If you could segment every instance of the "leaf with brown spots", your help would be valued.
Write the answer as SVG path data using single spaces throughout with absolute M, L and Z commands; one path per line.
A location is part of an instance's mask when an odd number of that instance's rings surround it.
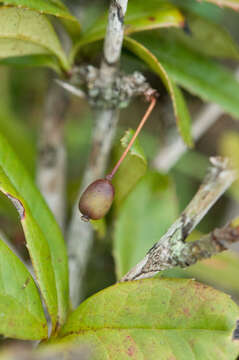
M 161 359 L 200 360 L 204 359 L 217 360 L 235 360 L 239 350 L 238 342 L 232 340 L 233 333 L 239 314 L 238 306 L 231 300 L 229 296 L 214 289 L 191 280 L 177 279 L 150 279 L 117 284 L 104 290 L 89 298 L 76 309 L 69 317 L 60 334 L 61 339 L 56 339 L 57 343 L 68 344 L 69 346 L 76 345 L 88 344 L 94 353 L 92 359 L 102 360 L 107 359 L 121 360 L 134 359 L 145 359 L 150 360 Z

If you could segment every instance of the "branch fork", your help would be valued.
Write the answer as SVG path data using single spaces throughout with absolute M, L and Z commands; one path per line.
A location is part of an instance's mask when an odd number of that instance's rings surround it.
M 121 279 L 121 281 L 127 281 L 141 279 L 151 277 L 160 271 L 172 268 L 177 266 L 184 267 L 194 264 L 196 261 L 210 257 L 215 254 L 228 248 L 231 243 L 239 241 L 239 224 L 232 223 L 221 229 L 216 229 L 211 233 L 196 241 L 188 243 L 184 241 L 218 199 L 238 177 L 237 171 L 231 168 L 228 159 L 217 157 L 210 158 L 211 166 L 202 184 L 192 200 L 181 215 L 169 229 L 163 237 L 153 246 L 142 260 Z
M 144 76 L 140 72 L 136 71 L 133 74 L 127 75 L 122 72 L 118 72 L 114 80 L 106 87 L 102 86 L 101 70 L 91 65 L 83 66 L 74 69 L 71 80 L 69 83 L 58 80 L 56 82 L 64 88 L 77 96 L 86 98 L 92 107 L 108 109 L 113 108 L 123 108 L 127 107 L 132 99 L 139 96 L 149 97 L 156 96 L 157 91 L 151 87 Z

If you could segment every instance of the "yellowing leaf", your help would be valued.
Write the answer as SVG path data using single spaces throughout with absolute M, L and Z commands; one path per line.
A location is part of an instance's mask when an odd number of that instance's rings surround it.
M 62 338 L 55 341 L 59 343 L 71 345 L 82 344 L 90 346 L 92 359 L 108 359 L 123 360 L 132 358 L 152 360 L 159 359 L 167 359 L 200 360 L 204 359 L 217 360 L 234 360 L 238 354 L 238 343 L 232 340 L 232 336 L 239 314 L 238 306 L 231 300 L 229 296 L 209 287 L 191 280 L 177 279 L 149 279 L 151 280 L 134 281 L 118 284 L 104 290 L 88 299 L 70 315 L 66 324 L 60 334 Z
M 58 68 L 60 65 L 65 71 L 69 70 L 69 65 L 65 54 L 53 27 L 46 16 L 40 14 L 35 11 L 11 7 L 0 7 L 0 59 L 30 55 L 54 55 L 59 62 Z M 57 66 L 53 62 L 53 66 Z

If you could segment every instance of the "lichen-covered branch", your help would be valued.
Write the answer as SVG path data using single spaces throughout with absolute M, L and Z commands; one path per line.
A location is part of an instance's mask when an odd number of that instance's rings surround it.
M 237 221 L 229 224 L 222 228 L 213 230 L 212 232 L 204 236 L 200 239 L 192 242 L 185 243 L 177 262 L 177 266 L 186 267 L 195 264 L 197 261 L 208 258 L 218 253 L 228 249 L 233 243 L 239 242 L 239 222 Z
M 66 92 L 50 79 L 50 85 L 46 95 L 46 99 L 43 119 L 40 132 L 39 141 L 39 149 L 37 175 L 37 182 L 40 190 L 45 199 L 62 229 L 64 228 L 65 214 L 65 188 L 66 166 L 66 162 L 64 140 L 64 132 L 65 116 L 69 103 L 69 94 Z
M 93 243 L 93 231 L 91 226 L 81 221 L 78 209 L 78 203 L 81 193 L 88 184 L 100 177 L 102 177 L 106 168 L 112 142 L 115 134 L 119 116 L 119 110 L 109 102 L 109 107 L 96 109 L 95 124 L 93 132 L 92 145 L 90 156 L 85 173 L 83 177 L 82 185 L 77 198 L 77 202 L 74 208 L 73 215 L 69 226 L 68 237 L 68 248 L 70 276 L 70 290 L 73 306 L 77 306 L 82 298 L 82 281 Z M 104 43 L 104 52 L 99 73 L 99 84 L 103 93 L 107 94 L 110 99 L 112 90 L 112 85 L 117 74 L 123 39 L 124 23 L 124 18 L 127 7 L 128 0 L 112 0 L 109 11 L 107 31 Z
M 227 190 L 234 180 L 238 177 L 238 173 L 230 167 L 228 159 L 218 157 L 214 157 L 210 159 L 212 165 L 209 170 L 202 184 L 194 197 L 182 214 L 169 229 L 166 233 L 149 251 L 142 261 L 138 264 L 123 277 L 121 281 L 126 281 L 140 279 L 154 276 L 157 272 L 177 266 L 186 266 L 191 264 L 204 257 L 208 257 L 212 255 L 217 251 L 221 251 L 225 245 L 221 242 L 215 240 L 221 240 L 221 234 L 227 230 L 231 238 L 238 239 L 238 227 L 235 231 L 230 228 L 222 229 L 220 234 L 214 232 L 206 238 L 193 243 L 186 243 L 185 241 L 188 236 L 206 214 L 221 195 Z M 214 244 L 211 244 L 210 240 L 214 239 Z

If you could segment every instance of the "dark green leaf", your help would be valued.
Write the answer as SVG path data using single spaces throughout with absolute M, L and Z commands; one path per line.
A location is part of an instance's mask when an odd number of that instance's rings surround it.
M 188 12 L 193 13 L 211 21 L 214 22 L 218 23 L 223 19 L 224 13 L 223 9 L 222 9 L 211 3 L 205 2 L 207 1 L 189 0 L 169 0 L 176 6 L 184 12 L 184 11 Z
M 33 263 L 39 285 L 48 308 L 54 324 L 58 321 L 61 325 L 67 316 L 69 304 L 68 293 L 68 272 L 66 251 L 63 237 L 59 228 L 53 216 L 33 182 L 18 159 L 16 155 L 4 138 L 0 134 L 0 164 L 1 172 L 0 185 L 1 189 L 10 199 L 20 212 L 22 225 L 25 233 L 27 244 Z
M 47 337 L 47 324 L 39 294 L 36 286 L 30 274 L 22 263 L 12 251 L 7 246 L 1 239 L 0 242 L 0 315 L 1 319 L 0 324 L 0 333 L 6 337 L 30 340 L 39 340 Z
M 197 95 L 206 101 L 218 103 L 225 111 L 238 118 L 239 118 L 239 84 L 232 72 L 231 72 L 224 67 L 194 51 L 191 50 L 180 42 L 176 41 L 167 36 L 169 34 L 163 30 L 159 33 L 139 35 L 135 35 L 137 40 L 148 49 L 148 52 L 153 54 L 163 66 L 169 75 L 175 82 L 183 87 L 193 94 Z
M 136 185 L 139 180 L 145 173 L 147 166 L 147 161 L 145 157 L 144 152 L 137 138 L 134 143 L 126 157 L 120 166 L 112 182 L 115 188 L 115 195 L 114 204 L 118 207 L 130 191 Z M 117 149 L 115 159 L 115 161 L 118 161 L 123 152 L 126 148 L 131 139 L 134 134 L 133 130 L 129 129 L 121 139 L 121 147 Z
M 205 1 L 211 2 L 221 7 L 223 6 L 231 8 L 234 10 L 239 10 L 239 0 L 202 0 Z
M 22 9 L 11 7 L 0 7 L 0 60 L 7 58 L 34 55 L 47 55 L 52 68 L 58 66 L 58 64 L 50 59 L 49 55 L 56 57 L 60 65 L 65 71 L 69 70 L 69 66 L 68 61 L 53 27 L 45 15 L 43 15 L 31 10 Z
M 50 55 L 44 55 L 38 54 L 40 55 L 32 55 L 16 56 L 12 56 L 2 59 L 0 59 L 0 64 L 5 65 L 21 66 L 40 67 L 45 67 L 52 68 L 55 72 L 60 73 L 59 66 L 57 60 L 54 56 Z
M 148 172 L 139 182 L 132 192 L 128 196 L 120 208 L 115 226 L 114 236 L 113 251 L 116 263 L 116 269 L 118 280 L 141 260 L 145 254 L 164 233 L 175 219 L 177 215 L 177 205 L 174 188 L 168 176 L 153 172 Z
M 85 301 L 78 309 L 71 314 L 60 335 L 64 338 L 58 341 L 67 344 L 89 344 L 93 352 L 92 359 L 108 359 L 123 360 L 132 358 L 152 360 L 159 359 L 164 360 L 168 359 L 197 360 L 207 359 L 214 360 L 234 360 L 238 354 L 238 342 L 232 340 L 232 336 L 239 314 L 238 306 L 231 300 L 229 296 L 209 287 L 191 280 L 166 280 L 151 279 L 118 284 L 104 290 Z
M 229 58 L 237 60 L 239 59 L 239 49 L 237 44 L 232 38 L 229 33 L 221 26 L 194 14 L 188 12 L 186 16 L 187 21 L 190 31 L 190 35 L 187 35 L 183 30 L 179 29 L 176 30 L 172 29 L 168 32 L 167 37 L 171 39 L 171 41 L 180 41 L 183 45 L 188 47 L 193 50 L 205 55 L 221 58 Z
M 125 36 L 124 44 L 127 48 L 133 52 L 149 66 L 155 73 L 159 75 L 161 79 L 168 91 L 171 97 L 173 103 L 173 107 L 175 115 L 178 128 L 183 139 L 188 146 L 192 146 L 193 142 L 191 134 L 191 121 L 189 112 L 182 93 L 172 80 L 161 63 L 158 60 L 150 51 L 139 42 L 135 40 Z

